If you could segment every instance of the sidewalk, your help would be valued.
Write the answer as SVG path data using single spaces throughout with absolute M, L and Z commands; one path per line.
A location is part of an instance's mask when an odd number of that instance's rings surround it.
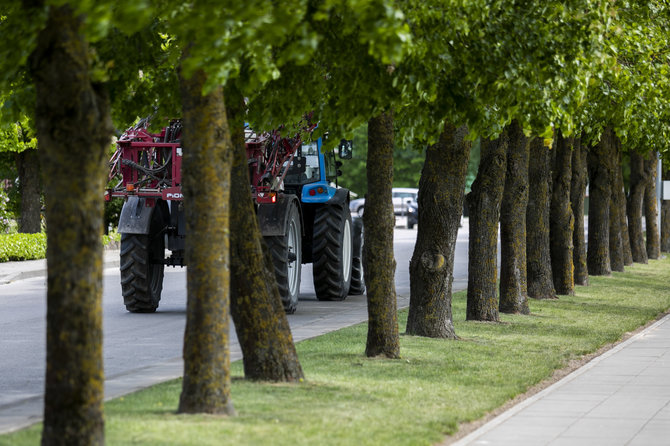
M 515 446 L 566 445 L 575 446 L 622 445 L 639 446 L 670 445 L 670 314 L 549 387 L 515 406 L 455 443 L 456 446 L 477 445 Z

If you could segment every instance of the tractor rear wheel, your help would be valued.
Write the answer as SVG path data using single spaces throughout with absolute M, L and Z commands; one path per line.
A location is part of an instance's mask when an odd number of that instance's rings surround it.
M 161 296 L 164 272 L 164 235 L 162 231 L 162 221 L 160 209 L 155 208 L 149 234 L 122 234 L 120 254 L 120 266 L 122 293 L 127 311 L 135 313 L 151 313 L 157 310 Z
M 360 218 L 354 218 L 352 223 L 353 231 L 353 246 L 351 283 L 348 295 L 361 295 L 365 293 L 365 286 L 363 274 L 362 263 L 363 226 L 363 220 Z
M 313 273 L 314 283 L 317 299 L 322 300 L 344 300 L 348 294 L 352 278 L 353 243 L 352 234 L 352 222 L 350 212 L 344 204 L 337 204 L 323 206 L 317 209 L 315 214 L 313 238 Z
M 282 236 L 266 236 L 264 239 L 272 256 L 273 263 L 278 286 L 285 312 L 292 315 L 295 312 L 297 307 L 300 288 L 301 276 L 302 253 L 301 249 L 302 234 L 300 216 L 297 206 L 293 204 L 289 209 L 288 221 L 287 225 L 286 234 Z

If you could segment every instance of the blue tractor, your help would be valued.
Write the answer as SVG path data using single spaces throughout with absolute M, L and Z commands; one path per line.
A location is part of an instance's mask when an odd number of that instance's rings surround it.
M 318 300 L 344 300 L 347 295 L 364 293 L 361 256 L 363 231 L 362 220 L 356 216 L 353 220 L 349 211 L 350 191 L 337 185 L 342 162 L 336 158 L 351 159 L 351 142 L 343 139 L 336 150 L 323 153 L 321 138 L 306 142 L 291 140 L 295 148 L 293 155 L 287 154 L 286 159 L 276 170 L 276 175 L 267 175 L 269 166 L 266 161 L 259 170 L 255 160 L 261 158 L 272 159 L 272 156 L 257 156 L 268 153 L 267 145 L 254 156 L 253 139 L 247 134 L 247 152 L 250 163 L 252 190 L 257 202 L 257 213 L 261 230 L 274 262 L 276 276 L 285 310 L 290 313 L 294 312 L 297 305 L 301 276 L 301 264 L 312 263 L 315 293 Z M 264 178 L 274 178 L 274 184 L 268 181 L 270 192 L 263 188 Z M 275 202 L 267 196 L 276 190 Z

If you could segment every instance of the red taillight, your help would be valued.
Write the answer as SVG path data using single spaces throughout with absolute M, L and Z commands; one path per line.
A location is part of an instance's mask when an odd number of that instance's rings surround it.
M 271 198 L 271 202 L 274 203 L 278 202 L 277 201 L 277 197 L 276 194 L 272 194 Z
M 310 191 L 309 189 L 309 194 L 310 196 L 314 196 L 316 195 L 316 191 L 315 189 L 311 189 Z

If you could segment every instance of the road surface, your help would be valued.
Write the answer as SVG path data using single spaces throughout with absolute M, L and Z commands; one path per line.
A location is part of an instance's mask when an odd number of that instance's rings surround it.
M 103 302 L 105 389 L 106 398 L 113 398 L 153 384 L 181 376 L 183 369 L 181 353 L 185 322 L 186 292 L 185 270 L 166 267 L 162 298 L 158 311 L 153 314 L 133 314 L 126 311 L 122 303 L 118 267 L 105 269 Z M 45 373 L 46 285 L 44 276 L 0 285 L 0 359 L 0 433 L 9 432 L 41 420 Z M 313 289 L 311 265 L 304 265 L 302 273 L 302 286 L 297 312 L 288 316 L 294 338 L 298 341 L 367 320 L 365 296 L 352 296 L 341 302 L 321 302 L 316 299 Z M 409 264 L 416 238 L 416 230 L 396 228 L 394 238 L 396 262 L 396 287 L 399 307 L 407 306 L 409 301 Z M 463 289 L 467 286 L 467 228 L 462 228 L 457 242 L 454 277 L 454 290 Z M 234 361 L 242 357 L 231 323 L 231 357 Z

